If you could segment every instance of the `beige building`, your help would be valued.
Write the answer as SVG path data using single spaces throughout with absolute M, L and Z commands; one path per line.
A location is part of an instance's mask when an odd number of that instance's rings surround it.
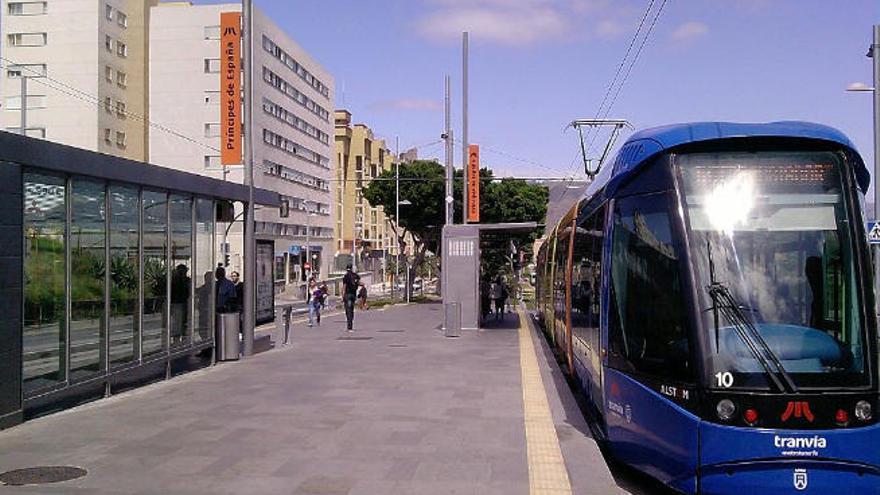
M 145 86 L 147 80 L 148 48 L 146 29 L 154 0 L 66 0 L 60 1 L 0 0 L 0 32 L 2 36 L 2 75 L 0 81 L 3 103 L 0 117 L 3 130 L 20 132 L 22 77 L 27 79 L 25 104 L 28 135 L 91 150 L 148 162 L 148 92 Z
M 284 219 L 276 209 L 258 209 L 255 214 L 257 239 L 274 241 L 276 283 L 288 285 L 304 280 L 308 250 L 312 270 L 321 278 L 331 274 L 335 249 L 331 180 L 334 156 L 331 139 L 333 130 L 334 78 L 281 28 L 259 10 L 254 8 L 254 186 L 279 192 L 290 204 L 290 215 Z M 220 166 L 220 97 L 221 74 L 220 49 L 220 13 L 241 11 L 240 3 L 194 5 L 189 2 L 163 2 L 152 9 L 150 29 L 150 96 L 151 117 L 154 122 L 193 139 L 183 140 L 170 133 L 152 132 L 150 140 L 150 156 L 155 164 L 241 183 L 244 179 L 242 166 Z M 241 267 L 240 233 L 233 229 L 229 237 L 232 270 Z
M 346 110 L 335 110 L 335 134 L 337 166 L 335 172 L 337 187 L 335 196 L 336 208 L 336 218 L 335 238 L 337 257 L 340 265 L 351 260 L 353 245 L 357 253 L 356 260 L 359 270 L 372 270 L 379 273 L 383 255 L 391 256 L 397 254 L 397 244 L 394 230 L 382 207 L 372 207 L 363 197 L 362 190 L 385 170 L 393 170 L 395 158 L 384 140 L 375 138 L 372 130 L 364 124 L 352 124 L 352 114 Z

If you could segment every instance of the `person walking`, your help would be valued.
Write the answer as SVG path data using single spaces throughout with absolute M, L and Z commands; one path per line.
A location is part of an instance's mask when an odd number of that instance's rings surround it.
M 346 268 L 346 273 L 343 278 L 343 300 L 347 323 L 347 330 L 351 333 L 353 330 L 354 308 L 357 295 L 357 291 L 360 284 L 360 276 L 352 270 L 352 265 L 348 264 Z
M 309 291 L 307 305 L 308 305 L 309 317 L 308 326 L 311 327 L 316 323 L 320 327 L 322 301 L 323 297 L 321 288 L 313 278 L 309 285 Z
M 498 278 L 490 284 L 489 293 L 489 298 L 491 299 L 494 306 L 495 316 L 495 320 L 500 319 L 501 315 L 500 313 L 502 301 L 502 291 L 500 278 Z

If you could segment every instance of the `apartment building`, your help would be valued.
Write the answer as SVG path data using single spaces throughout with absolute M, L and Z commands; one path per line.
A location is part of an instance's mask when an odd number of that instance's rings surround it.
M 0 129 L 19 133 L 22 119 L 22 77 L 26 79 L 24 103 L 27 135 L 95 151 L 143 161 L 148 161 L 148 127 L 144 122 L 148 117 L 147 64 L 148 58 L 146 32 L 151 8 L 157 0 L 0 0 L 0 32 L 3 46 L 0 52 L 2 107 L 0 111 Z
M 340 265 L 351 260 L 354 252 L 354 259 L 360 269 L 379 271 L 383 255 L 396 255 L 398 247 L 394 230 L 382 207 L 373 207 L 363 196 L 363 189 L 385 170 L 393 170 L 395 158 L 383 139 L 377 139 L 371 129 L 363 124 L 352 124 L 352 114 L 346 110 L 335 110 L 336 169 L 335 173 L 337 188 L 335 197 L 336 207 L 335 243 Z
M 256 210 L 256 239 L 274 240 L 276 253 L 275 282 L 293 283 L 306 277 L 306 250 L 312 259 L 309 268 L 322 277 L 331 272 L 335 252 L 332 189 L 333 155 L 330 138 L 333 131 L 334 81 L 331 75 L 281 29 L 260 11 L 255 8 L 254 33 L 254 182 L 257 187 L 278 191 L 290 204 L 290 216 L 283 219 L 275 209 Z M 149 35 L 150 67 L 150 112 L 152 121 L 193 139 L 183 139 L 172 133 L 152 132 L 150 138 L 150 157 L 156 164 L 241 183 L 244 179 L 242 166 L 220 166 L 220 13 L 240 11 L 240 4 L 193 5 L 188 2 L 164 2 L 152 8 Z M 230 232 L 233 270 L 241 266 L 239 254 L 240 233 Z

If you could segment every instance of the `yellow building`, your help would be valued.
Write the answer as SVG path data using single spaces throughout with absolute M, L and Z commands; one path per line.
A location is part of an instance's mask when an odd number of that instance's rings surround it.
M 385 170 L 393 170 L 395 158 L 392 152 L 388 149 L 384 140 L 375 138 L 371 129 L 363 124 L 352 124 L 352 114 L 346 110 L 336 110 L 335 115 L 335 139 L 337 156 L 335 173 L 336 185 L 335 199 L 336 204 L 335 242 L 337 257 L 337 268 L 344 268 L 345 264 L 352 261 L 352 250 L 354 245 L 357 254 L 354 261 L 359 271 L 374 271 L 377 275 L 381 275 L 382 257 L 396 255 L 397 245 L 394 231 L 382 207 L 372 207 L 363 197 L 362 190 Z

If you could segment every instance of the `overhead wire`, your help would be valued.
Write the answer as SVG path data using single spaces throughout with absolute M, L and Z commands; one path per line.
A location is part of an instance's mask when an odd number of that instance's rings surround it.
M 654 6 L 656 0 L 650 0 L 635 32 L 621 60 L 597 110 L 594 120 L 607 118 L 610 113 L 642 52 L 668 0 L 663 0 L 655 13 L 650 26 L 643 36 L 634 56 L 630 60 L 630 55 Z M 590 153 L 600 132 L 599 127 L 588 131 L 590 141 L 584 151 L 579 147 L 570 164 L 570 172 L 581 153 Z M 618 78 L 629 59 L 629 64 L 623 77 L 618 84 Z M 613 90 L 614 95 L 609 103 L 605 105 Z
M 19 70 L 26 70 L 36 75 L 27 79 L 47 87 L 81 101 L 95 105 L 99 108 L 106 108 L 106 104 L 99 97 L 86 92 L 27 66 L 0 55 L 0 68 L 5 63 L 7 69 L 13 67 Z M 111 109 L 117 113 L 124 115 L 158 130 L 162 131 L 189 142 L 219 153 L 220 149 L 207 144 L 200 140 L 186 135 L 168 127 L 151 121 L 143 115 L 126 110 Z M 23 100 L 22 104 L 27 105 Z

